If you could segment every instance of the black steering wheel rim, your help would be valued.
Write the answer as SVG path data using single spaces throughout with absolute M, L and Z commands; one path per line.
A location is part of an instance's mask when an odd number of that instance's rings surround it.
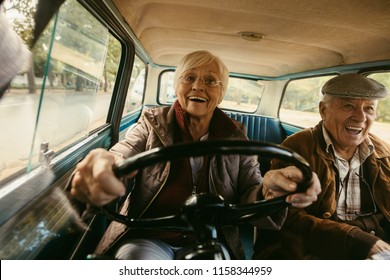
M 220 140 L 216 141 L 205 141 L 186 143 L 182 143 L 160 148 L 156 148 L 140 153 L 125 160 L 121 165 L 114 168 L 115 175 L 119 178 L 123 177 L 132 172 L 157 163 L 192 157 L 207 155 L 230 155 L 235 154 L 256 155 L 269 158 L 277 158 L 288 162 L 297 167 L 303 174 L 303 181 L 299 184 L 297 192 L 302 192 L 306 190 L 312 177 L 312 173 L 310 165 L 302 156 L 288 148 L 279 145 L 257 141 L 237 140 Z M 195 208 L 202 204 L 205 198 L 199 196 L 195 198 L 190 198 L 184 206 L 182 212 L 176 215 L 150 219 L 142 219 L 136 220 L 120 214 L 107 207 L 102 207 L 103 212 L 112 220 L 125 224 L 130 227 L 136 227 L 143 228 L 148 227 L 171 228 L 181 228 L 194 229 L 188 223 L 188 216 L 192 214 Z M 223 198 L 219 197 L 215 199 L 216 202 L 210 206 L 214 211 L 221 212 L 220 207 L 229 208 L 220 216 L 221 220 L 233 219 L 239 221 L 259 216 L 263 214 L 272 212 L 272 209 L 278 209 L 290 205 L 284 201 L 287 195 L 270 200 L 243 205 L 224 205 Z M 230 218 L 223 218 L 223 216 L 227 216 Z M 224 214 L 230 211 L 229 215 Z M 263 208 L 263 212 L 259 211 Z M 187 216 L 183 219 L 183 215 Z
M 312 174 L 309 163 L 301 156 L 297 153 L 283 146 L 259 141 L 233 140 L 217 140 L 215 141 L 202 141 L 176 144 L 166 147 L 156 148 L 140 153 L 125 160 L 121 165 L 114 168 L 115 175 L 120 178 L 135 170 L 141 169 L 147 166 L 160 162 L 192 157 L 207 155 L 230 155 L 234 154 L 257 155 L 272 158 L 278 158 L 289 162 L 299 168 L 303 174 L 303 177 L 308 179 L 310 182 Z

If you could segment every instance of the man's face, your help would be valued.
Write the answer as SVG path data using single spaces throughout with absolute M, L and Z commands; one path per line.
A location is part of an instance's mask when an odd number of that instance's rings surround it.
M 336 149 L 346 149 L 355 148 L 365 140 L 376 117 L 377 100 L 355 99 L 348 98 L 332 97 L 327 104 L 323 102 L 320 103 L 320 112 L 323 122 L 331 137 Z

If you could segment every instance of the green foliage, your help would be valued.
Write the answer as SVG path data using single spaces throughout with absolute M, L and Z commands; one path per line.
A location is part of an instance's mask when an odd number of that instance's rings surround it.
M 326 77 L 321 77 L 311 78 L 307 79 L 295 80 L 289 83 L 286 89 L 282 107 L 285 109 L 302 111 L 311 112 L 318 112 L 318 105 L 321 95 L 321 87 L 327 80 L 332 77 L 328 76 Z
M 377 116 L 376 120 L 382 122 L 390 122 L 390 113 L 388 109 L 390 106 L 390 98 L 388 98 L 384 100 L 380 100 L 378 103 L 377 112 Z M 385 85 L 389 92 L 390 92 L 390 72 L 386 72 L 384 73 L 377 73 L 370 75 L 370 78 L 372 78 Z
M 13 21 L 13 27 L 16 33 L 20 36 L 27 46 L 30 46 L 32 41 L 34 26 L 35 26 L 34 19 L 35 14 L 37 7 L 37 2 L 29 0 L 10 0 L 6 3 L 10 5 L 5 5 L 6 9 L 6 13 L 10 13 L 15 14 L 15 16 L 12 21 Z
M 64 2 L 59 11 L 48 24 L 33 49 L 34 77 L 44 77 L 52 37 L 55 41 L 53 43 L 68 50 L 73 50 L 92 61 L 101 62 L 105 61 L 104 72 L 105 80 L 113 81 L 115 78 L 121 54 L 121 45 L 96 18 L 91 17 L 90 13 L 85 10 L 83 6 L 79 4 L 74 0 Z M 16 15 L 12 20 L 14 29 L 27 45 L 31 44 L 33 38 L 34 22 L 34 18 L 37 6 L 37 1 L 21 0 L 16 1 L 10 0 L 6 4 L 8 14 Z M 77 73 L 80 71 L 71 65 L 66 65 L 62 62 L 51 57 L 48 76 L 56 73 L 63 74 L 65 69 L 68 73 Z M 56 16 L 58 16 L 56 28 L 54 31 L 54 21 Z M 89 73 L 82 73 L 83 76 L 88 77 Z M 89 78 L 94 79 L 94 77 Z
M 334 76 L 328 76 L 326 77 L 318 77 L 309 79 L 295 80 L 289 83 L 286 89 L 282 107 L 284 109 L 311 112 L 318 112 L 318 104 L 321 97 L 321 88 L 325 82 Z M 390 122 L 390 113 L 388 109 L 390 106 L 390 98 L 378 101 L 376 121 L 383 122 Z M 369 76 L 385 85 L 390 92 L 390 72 L 385 72 L 383 73 L 376 73 Z

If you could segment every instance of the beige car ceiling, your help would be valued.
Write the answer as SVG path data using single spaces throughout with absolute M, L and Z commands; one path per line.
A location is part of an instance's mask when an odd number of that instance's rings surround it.
M 274 77 L 321 68 L 372 61 L 377 61 L 390 59 L 390 0 L 385 0 L 112 0 L 155 64 L 162 65 L 176 65 L 183 55 L 193 50 L 206 49 L 220 56 L 226 63 L 231 72 L 242 73 Z

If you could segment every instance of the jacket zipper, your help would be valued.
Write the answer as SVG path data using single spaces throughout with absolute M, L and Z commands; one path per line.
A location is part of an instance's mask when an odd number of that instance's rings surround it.
M 149 203 L 142 212 L 139 216 L 138 218 L 142 217 L 142 216 L 147 210 L 156 198 L 157 196 L 165 185 L 167 180 L 169 176 L 170 171 L 170 167 L 169 167 L 167 172 L 167 176 L 165 178 L 164 182 L 162 183 L 160 188 L 159 189 L 150 201 Z
M 164 186 L 165 185 L 170 173 L 170 166 L 168 169 L 167 176 L 166 176 L 164 181 L 159 189 L 150 201 L 149 203 L 142 212 L 139 216 L 138 218 L 142 217 L 142 216 L 148 209 L 153 202 Z M 164 142 L 161 138 L 159 133 L 156 130 L 154 126 L 155 125 L 151 125 L 153 130 L 159 139 L 160 141 L 163 145 L 163 147 L 165 147 Z M 165 164 L 168 165 L 168 163 Z M 149 122 L 150 124 L 150 121 Z
M 218 194 L 217 190 L 215 186 L 213 177 L 212 168 L 212 160 L 210 160 L 209 172 L 210 182 L 210 192 L 212 191 L 211 188 L 213 189 L 215 194 Z M 213 161 L 215 161 L 215 158 L 213 158 Z

